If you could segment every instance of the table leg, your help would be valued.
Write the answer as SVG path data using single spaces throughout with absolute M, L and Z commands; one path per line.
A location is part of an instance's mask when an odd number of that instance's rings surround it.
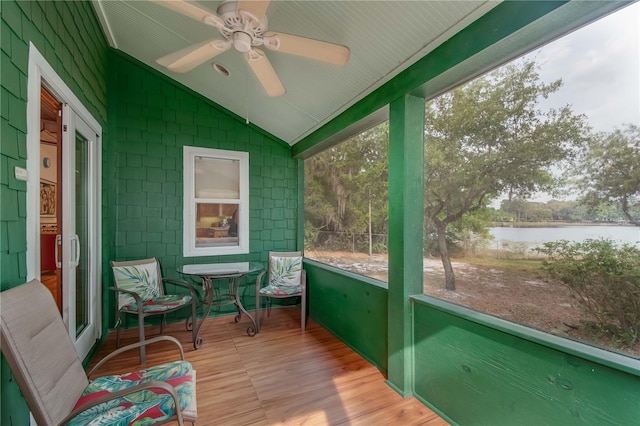
M 202 277 L 203 283 L 204 295 L 203 304 L 206 304 L 206 308 L 201 321 L 198 323 L 196 318 L 194 318 L 194 326 L 196 327 L 195 334 L 196 338 L 194 341 L 194 348 L 197 349 L 201 347 L 202 343 L 202 338 L 198 336 L 200 329 L 209 315 L 214 298 L 211 279 L 207 277 Z
M 238 309 L 238 314 L 236 317 L 236 322 L 240 322 L 242 312 L 244 312 L 251 321 L 252 325 L 247 328 L 247 334 L 250 336 L 255 336 L 257 328 L 255 320 L 243 306 L 241 302 L 241 298 L 239 296 L 239 287 L 242 276 L 232 278 L 233 282 L 233 290 L 230 294 L 234 303 Z

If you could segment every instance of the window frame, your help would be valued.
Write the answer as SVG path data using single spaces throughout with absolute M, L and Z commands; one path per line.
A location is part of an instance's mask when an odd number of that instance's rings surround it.
M 249 224 L 249 152 L 224 150 L 189 146 L 183 146 L 183 155 L 183 256 L 187 257 L 244 254 L 249 254 L 249 237 L 250 233 Z M 197 220 L 196 216 L 197 210 L 196 206 L 198 202 L 221 203 L 238 202 L 238 223 L 243 224 L 238 229 L 238 245 L 211 247 L 197 247 L 196 228 Z M 208 157 L 216 159 L 235 160 L 239 161 L 239 183 L 240 197 L 236 199 L 204 199 L 195 197 L 195 157 Z

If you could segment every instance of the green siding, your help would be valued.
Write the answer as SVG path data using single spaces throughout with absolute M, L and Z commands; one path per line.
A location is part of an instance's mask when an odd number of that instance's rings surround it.
M 446 302 L 420 295 L 412 298 L 413 311 L 414 395 L 453 424 L 516 425 L 526 426 L 617 425 L 640 425 L 640 361 L 621 355 L 611 353 L 523 327 Z M 308 280 L 311 317 L 380 369 L 383 373 L 387 373 L 387 290 L 382 283 L 306 259 L 305 264 Z
M 181 264 L 229 261 L 267 261 L 269 251 L 292 251 L 297 247 L 296 234 L 298 215 L 298 161 L 291 157 L 291 147 L 245 124 L 244 120 L 126 55 L 112 52 L 110 59 L 109 99 L 111 106 L 109 120 L 110 130 L 115 136 L 109 157 L 105 162 L 105 170 L 112 170 L 103 189 L 113 212 L 109 226 L 113 231 L 113 261 L 157 256 L 163 269 L 163 275 L 170 278 L 179 278 L 176 269 Z M 249 152 L 250 182 L 250 254 L 243 255 L 183 258 L 183 160 L 183 145 Z M 250 309 L 256 304 L 253 289 L 248 284 L 243 291 L 243 304 Z M 112 326 L 114 315 L 114 294 L 107 296 L 109 321 Z M 232 312 L 230 308 L 221 312 Z
M 291 160 L 291 148 L 279 140 L 137 62 L 108 49 L 89 1 L 1 1 L 0 6 L 0 255 L 0 290 L 21 284 L 26 278 L 25 229 L 26 220 L 25 185 L 13 178 L 13 167 L 26 165 L 26 105 L 28 45 L 31 41 L 103 127 L 103 316 L 103 327 L 112 324 L 109 260 L 158 255 L 167 276 L 176 276 L 175 268 L 182 260 L 182 145 L 249 151 L 251 158 L 251 251 L 250 255 L 202 258 L 196 261 L 266 260 L 268 250 L 295 250 L 302 240 L 301 186 L 303 174 L 296 160 Z M 414 303 L 414 394 L 454 422 L 480 424 L 638 424 L 639 368 L 620 368 L 559 344 L 552 347 L 528 338 L 526 333 L 512 334 L 488 322 L 471 320 L 457 309 L 421 300 Z M 380 282 L 307 261 L 311 316 L 384 372 L 388 371 L 388 291 Z M 506 2 L 493 13 L 437 49 L 440 60 L 431 55 L 353 106 L 294 148 L 298 156 L 322 149 L 324 139 L 429 79 L 560 5 L 547 2 Z M 1 424 L 28 424 L 26 407 L 3 358 L 0 362 Z M 531 11 L 521 14 L 521 5 Z
M 90 2 L 37 1 L 23 1 L 1 0 L 0 5 L 1 26 L 0 43 L 0 83 L 1 87 L 0 136 L 0 234 L 0 291 L 22 284 L 26 278 L 26 184 L 15 179 L 13 172 L 15 166 L 26 167 L 26 114 L 29 42 L 34 45 L 65 83 L 101 124 L 106 123 L 106 68 L 107 46 Z M 28 411 L 3 357 L 0 366 L 1 409 L 0 424 L 15 425 L 28 424 Z
M 388 366 L 387 337 L 388 333 L 387 312 L 388 294 L 385 283 L 346 272 L 305 258 L 305 268 L 307 275 L 309 298 L 309 310 L 311 318 L 342 340 L 362 356 L 382 371 L 386 373 Z
M 518 425 L 526 426 L 551 425 L 565 426 L 574 425 L 640 425 L 640 362 L 584 346 L 582 352 L 563 350 L 510 331 L 519 327 L 504 321 L 425 296 L 414 302 L 415 324 L 415 395 L 457 424 Z M 601 362 L 590 359 L 588 352 L 600 352 Z M 617 358 L 621 366 L 613 369 L 611 360 Z M 545 340 L 564 340 L 553 336 L 547 336 Z

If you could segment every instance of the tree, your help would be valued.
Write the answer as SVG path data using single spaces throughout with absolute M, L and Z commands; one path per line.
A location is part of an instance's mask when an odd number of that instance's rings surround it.
M 383 123 L 307 160 L 305 164 L 305 234 L 310 238 L 317 238 L 317 231 L 361 233 L 370 232 L 385 233 L 387 228 L 388 170 L 388 123 Z M 368 241 L 371 247 L 371 235 Z
M 618 203 L 626 219 L 637 226 L 640 226 L 640 127 L 629 124 L 622 129 L 617 129 L 610 133 L 598 133 L 585 148 L 579 170 L 582 176 L 578 183 L 583 195 L 582 199 L 590 208 L 595 208 L 603 204 L 612 203 Z
M 536 191 L 549 191 L 558 185 L 551 168 L 560 162 L 572 160 L 575 145 L 581 145 L 585 140 L 586 127 L 584 117 L 574 114 L 569 106 L 543 111 L 537 109 L 538 101 L 561 88 L 561 79 L 548 84 L 539 81 L 536 65 L 534 61 L 523 61 L 504 66 L 463 86 L 457 88 L 427 103 L 425 121 L 425 220 L 436 230 L 439 251 L 445 272 L 445 289 L 455 290 L 455 278 L 447 245 L 448 227 L 474 211 L 485 208 L 491 200 L 506 192 L 511 200 L 517 196 L 525 198 Z
M 585 216 L 584 207 L 576 201 L 569 201 L 551 200 L 546 203 L 552 212 L 552 218 L 554 221 L 575 222 L 582 220 Z

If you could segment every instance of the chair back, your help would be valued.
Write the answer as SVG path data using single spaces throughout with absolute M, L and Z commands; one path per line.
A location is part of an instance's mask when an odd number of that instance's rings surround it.
M 46 287 L 36 279 L 27 283 L 5 291 L 0 294 L 0 313 L 1 349 L 37 424 L 41 426 L 56 425 L 71 412 L 88 383 L 87 377 L 52 296 Z
M 161 296 L 164 294 L 159 263 L 156 258 L 150 258 L 141 260 L 116 262 L 111 260 L 115 286 L 122 289 L 132 291 L 136 293 L 141 297 L 142 301 L 147 301 L 154 297 Z M 134 301 L 133 297 L 123 293 L 118 294 L 118 309 Z
M 269 252 L 269 265 L 268 284 L 281 287 L 300 287 L 302 284 L 302 274 L 303 270 L 302 265 L 302 252 Z

